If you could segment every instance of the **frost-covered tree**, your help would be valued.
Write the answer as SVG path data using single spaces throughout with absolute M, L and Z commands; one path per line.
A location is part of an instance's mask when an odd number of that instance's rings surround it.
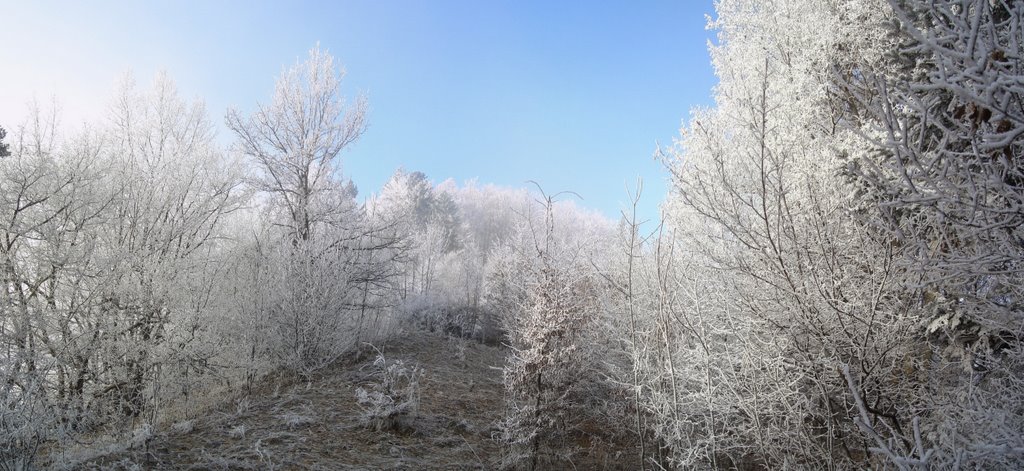
M 274 367 L 287 366 L 305 375 L 327 364 L 360 339 L 373 340 L 386 332 L 406 245 L 394 219 L 383 218 L 355 203 L 355 186 L 338 175 L 338 153 L 363 131 L 363 102 L 344 113 L 330 57 L 314 49 L 309 62 L 284 74 L 273 103 L 245 121 L 233 112 L 228 123 L 239 135 L 241 153 L 258 164 L 245 181 L 242 163 L 220 150 L 202 102 L 181 99 L 172 81 L 161 73 L 149 89 L 138 89 L 130 78 L 122 83 L 104 121 L 68 138 L 60 134 L 56 114 L 35 110 L 9 139 L 9 154 L 0 158 L 0 421 L 0 468 L 34 468 L 40 449 L 60 450 L 85 434 L 116 432 L 124 423 L 153 424 L 165 419 L 165 410 L 188 411 L 191 399 L 226 384 L 243 375 L 248 385 Z
M 227 124 L 237 137 L 237 148 L 257 164 L 259 170 L 252 180 L 257 188 L 270 194 L 283 213 L 280 222 L 296 240 L 309 240 L 319 224 L 337 225 L 345 223 L 347 206 L 335 207 L 335 203 L 346 200 L 354 190 L 350 182 L 340 181 L 337 173 L 340 169 L 339 154 L 349 145 L 359 138 L 366 128 L 366 101 L 362 97 L 347 107 L 340 88 L 344 70 L 337 68 L 331 55 L 317 46 L 310 51 L 308 60 L 286 70 L 278 79 L 270 105 L 257 105 L 257 110 L 248 117 L 233 109 L 227 114 Z
M 664 421 L 658 426 L 674 452 L 674 462 L 684 466 L 846 467 L 865 466 L 870 458 L 853 423 L 848 388 L 838 369 L 851 363 L 872 380 L 868 387 L 873 416 L 898 428 L 922 392 L 920 384 L 902 382 L 903 366 L 896 359 L 912 362 L 921 359 L 913 327 L 912 302 L 896 296 L 905 278 L 894 262 L 899 251 L 851 217 L 856 197 L 841 172 L 847 150 L 859 144 L 845 125 L 850 107 L 833 92 L 835 69 L 853 60 L 878 64 L 888 36 L 865 30 L 886 20 L 886 7 L 872 2 L 835 2 L 812 6 L 802 1 L 753 2 L 740 0 L 717 2 L 718 17 L 710 24 L 719 31 L 719 43 L 710 50 L 719 79 L 715 109 L 696 111 L 678 144 L 673 162 L 674 193 L 669 204 L 671 224 L 679 238 L 680 272 L 668 278 L 677 294 L 668 310 L 678 321 L 670 343 L 674 381 L 661 376 L 652 384 L 654 406 Z
M 218 288 L 219 254 L 223 254 L 223 220 L 239 205 L 241 175 L 214 143 L 214 131 L 201 102 L 190 103 L 178 97 L 175 86 L 165 74 L 158 75 L 151 90 L 138 91 L 129 78 L 114 101 L 108 138 L 113 190 L 103 244 L 98 254 L 114 273 L 99 304 L 97 314 L 98 328 L 107 336 L 104 355 L 125 360 L 122 366 L 106 369 L 108 386 L 127 412 L 139 413 L 146 385 L 163 375 L 181 373 L 189 369 L 201 370 L 214 352 L 190 343 L 212 315 L 211 295 Z M 172 361 L 178 364 L 162 366 Z
M 3 437 L 4 460 L 32 459 L 32 443 L 73 438 L 76 433 L 126 418 L 153 421 L 165 399 L 177 396 L 177 388 L 191 374 L 207 371 L 207 361 L 217 354 L 204 329 L 217 315 L 210 297 L 215 291 L 224 218 L 238 205 L 238 179 L 212 141 L 213 133 L 201 104 L 180 100 L 171 81 L 159 75 L 151 89 L 139 92 L 129 80 L 124 83 L 111 108 L 109 123 L 67 139 L 57 133 L 56 115 L 35 111 L 18 131 L 10 156 L 0 160 L 0 201 L 4 291 L 0 337 L 3 344 Z
M 525 229 L 520 232 L 521 243 L 514 246 L 509 254 L 512 258 L 506 267 L 518 272 L 501 274 L 501 280 L 511 285 L 503 290 L 512 297 L 504 326 L 512 348 L 504 372 L 508 411 L 501 424 L 501 439 L 507 447 L 504 462 L 506 466 L 532 469 L 570 461 L 576 450 L 570 440 L 587 416 L 588 377 L 591 373 L 593 330 L 598 309 L 598 281 L 589 267 L 583 241 L 561 238 L 557 232 L 554 196 L 542 195 L 542 213 L 524 215 Z
M 88 325 L 80 326 L 82 318 L 89 319 L 93 304 L 76 285 L 104 279 L 106 274 L 102 269 L 90 268 L 90 250 L 102 221 L 94 217 L 104 200 L 100 175 L 89 167 L 89 159 L 96 156 L 96 141 L 84 138 L 75 146 L 62 147 L 55 135 L 56 115 L 32 108 L 29 119 L 17 129 L 10 155 L 0 160 L 0 262 L 2 269 L 3 296 L 0 300 L 0 437 L 0 462 L 5 469 L 32 469 L 37 449 L 46 441 L 65 436 L 62 423 L 78 424 L 85 412 L 95 404 L 87 394 L 95 391 L 96 342 L 82 335 L 93 334 Z
M 423 172 L 407 172 L 403 169 L 398 169 L 387 182 L 373 203 L 381 211 L 391 214 L 400 221 L 412 245 L 402 295 L 423 298 L 439 297 L 438 289 L 435 285 L 442 265 L 449 263 L 464 241 L 458 207 L 448 193 L 438 191 Z
M 6 157 L 10 155 L 10 149 L 9 144 L 4 142 L 7 135 L 7 131 L 0 125 L 0 157 Z
M 1024 173 L 1020 164 L 1024 118 L 1021 109 L 1021 62 L 1024 8 L 1016 2 L 947 1 L 924 3 L 893 1 L 893 21 L 881 29 L 897 39 L 892 67 L 880 68 L 856 63 L 855 74 L 842 75 L 837 87 L 849 96 L 864 149 L 851 159 L 849 171 L 865 200 L 861 217 L 900 251 L 899 265 L 911 275 L 902 294 L 919 302 L 921 332 L 927 336 L 928 362 L 917 367 L 930 383 L 919 406 L 902 417 L 903 427 L 894 429 L 862 417 L 860 425 L 877 443 L 877 450 L 901 468 L 918 466 L 1018 468 L 1024 458 L 1024 416 L 1018 406 L 1024 391 L 1017 378 L 1024 367 L 1021 339 L 1022 253 L 1022 214 Z M 855 372 L 849 379 L 851 389 L 863 382 Z
M 390 299 L 397 288 L 398 261 L 404 257 L 406 246 L 396 220 L 356 203 L 356 187 L 340 173 L 340 153 L 365 130 L 365 99 L 346 107 L 339 87 L 343 73 L 335 68 L 332 56 L 315 47 L 306 62 L 293 66 L 279 78 L 271 105 L 261 106 L 246 120 L 236 111 L 229 112 L 227 122 L 238 138 L 238 149 L 256 164 L 253 186 L 270 197 L 261 208 L 272 228 L 259 234 L 248 250 L 255 256 L 268 258 L 244 270 L 251 278 L 269 281 L 271 292 L 260 304 L 242 303 L 245 309 L 259 309 L 260 313 L 240 314 L 240 319 L 255 318 L 260 322 L 245 322 L 254 329 L 268 333 L 270 340 L 263 344 L 261 335 L 252 335 L 254 351 L 262 350 L 273 359 L 271 363 L 285 365 L 306 375 L 326 365 L 371 332 L 380 333 L 390 316 L 381 311 L 394 304 Z
M 499 254 L 507 249 L 517 230 L 519 215 L 524 214 L 533 203 L 527 190 L 500 187 L 493 185 L 478 185 L 474 180 L 457 187 L 451 182 L 443 183 L 440 189 L 451 196 L 457 204 L 464 226 L 465 240 L 462 249 L 465 254 L 459 257 L 460 265 L 460 282 L 455 285 L 467 294 L 467 299 L 472 305 L 481 307 L 480 327 L 484 337 L 495 338 L 498 331 L 498 319 L 502 310 L 499 305 L 510 302 L 515 298 L 507 298 L 495 292 L 489 292 L 488 284 L 489 274 L 503 272 L 499 266 L 503 259 Z M 490 286 L 505 286 L 500 283 Z
M 227 114 L 227 125 L 236 134 L 238 150 L 256 164 L 257 169 L 251 180 L 256 188 L 271 196 L 265 209 L 279 231 L 269 231 L 261 251 L 271 262 L 260 266 L 269 272 L 256 278 L 268 279 L 274 292 L 265 305 L 267 329 L 276 338 L 269 351 L 281 363 L 307 374 L 328 364 L 355 342 L 365 315 L 365 304 L 391 260 L 384 254 L 400 240 L 386 227 L 377 227 L 361 206 L 355 202 L 356 190 L 351 181 L 340 176 L 340 153 L 365 131 L 365 100 L 359 99 L 351 106 L 346 106 L 340 87 L 343 72 L 336 68 L 331 55 L 317 47 L 311 50 L 307 60 L 288 69 L 279 77 L 271 104 L 261 106 L 247 119 L 234 109 Z
M 672 163 L 674 191 L 668 204 L 670 223 L 678 237 L 677 270 L 659 271 L 658 281 L 675 287 L 658 307 L 677 322 L 656 322 L 669 355 L 656 357 L 650 391 L 656 429 L 680 466 L 855 467 L 1016 467 L 1020 458 L 1020 413 L 1013 408 L 1022 394 L 1013 378 L 1020 367 L 1016 309 L 1019 241 L 1017 166 L 1012 165 L 1019 150 L 1014 114 L 1020 6 L 1001 2 L 754 2 L 739 0 L 717 2 L 719 42 L 710 49 L 719 80 L 715 108 L 696 112 L 675 148 Z

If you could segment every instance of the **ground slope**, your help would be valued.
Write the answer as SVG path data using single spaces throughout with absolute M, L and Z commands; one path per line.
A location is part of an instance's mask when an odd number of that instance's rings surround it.
M 245 398 L 228 400 L 205 415 L 155 433 L 146 443 L 75 467 L 81 469 L 230 469 L 335 470 L 358 469 L 494 469 L 500 452 L 492 438 L 494 419 L 501 416 L 503 399 L 500 369 L 504 361 L 505 349 L 419 332 L 394 339 L 382 350 L 386 358 L 420 365 L 423 369 L 422 397 L 418 415 L 396 430 L 376 431 L 365 426 L 361 419 L 361 410 L 355 399 L 355 389 L 374 380 L 372 364 L 376 351 L 358 361 L 332 367 L 308 381 L 292 379 L 265 382 L 257 391 Z

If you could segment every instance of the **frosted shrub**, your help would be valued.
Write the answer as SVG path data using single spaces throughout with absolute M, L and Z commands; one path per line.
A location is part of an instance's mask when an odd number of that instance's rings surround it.
M 54 431 L 55 426 L 51 411 L 41 399 L 41 394 L 35 387 L 23 392 L 9 386 L 0 388 L 0 436 L 0 471 L 34 469 L 35 453 Z
M 532 228 L 521 234 L 523 243 L 512 252 L 517 259 L 507 266 L 521 268 L 507 273 L 497 273 L 491 283 L 496 291 L 513 294 L 515 302 L 507 304 L 504 321 L 512 350 L 506 361 L 503 380 L 507 396 L 505 417 L 499 422 L 499 441 L 505 445 L 503 467 L 532 469 L 570 462 L 576 449 L 570 445 L 571 438 L 579 432 L 579 426 L 590 412 L 582 405 L 592 392 L 587 390 L 593 363 L 591 337 L 596 289 L 580 245 L 563 242 L 556 232 L 553 197 L 544 195 L 544 221 L 527 220 L 525 225 Z
M 454 306 L 444 301 L 423 300 L 419 302 L 410 303 L 405 307 L 409 312 L 406 317 L 418 328 L 432 332 L 439 332 L 452 337 L 468 339 L 470 338 L 483 339 L 482 335 L 477 333 L 484 331 L 482 309 L 466 306 Z
M 417 365 L 408 365 L 400 360 L 388 362 L 383 355 L 379 354 L 373 365 L 375 371 L 371 374 L 375 381 L 365 387 L 359 387 L 356 391 L 356 399 L 363 411 L 363 422 L 378 431 L 396 428 L 403 417 L 414 417 L 418 411 L 420 399 L 420 381 L 423 376 L 423 370 Z

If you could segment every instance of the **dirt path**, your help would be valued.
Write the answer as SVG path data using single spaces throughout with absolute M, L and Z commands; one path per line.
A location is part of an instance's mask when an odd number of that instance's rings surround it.
M 309 382 L 299 381 L 276 385 L 266 384 L 247 399 L 229 401 L 204 416 L 156 433 L 148 443 L 148 451 L 139 447 L 89 463 L 83 469 L 227 469 L 337 470 L 360 469 L 493 469 L 500 453 L 491 437 L 494 420 L 502 414 L 501 370 L 505 355 L 502 349 L 430 334 L 416 333 L 393 340 L 383 351 L 387 359 L 419 364 L 424 370 L 419 415 L 397 431 L 373 431 L 360 422 L 361 410 L 355 400 L 355 390 L 373 379 L 371 375 L 373 356 L 358 363 L 330 368 Z

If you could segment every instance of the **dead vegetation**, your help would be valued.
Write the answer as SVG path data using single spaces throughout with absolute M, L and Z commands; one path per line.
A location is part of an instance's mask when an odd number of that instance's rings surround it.
M 438 333 L 412 332 L 400 336 L 378 351 L 370 349 L 322 371 L 305 381 L 296 376 L 278 376 L 263 381 L 250 394 L 227 397 L 210 410 L 168 425 L 129 434 L 119 445 L 59 451 L 49 465 L 56 469 L 97 470 L 351 470 L 497 469 L 502 457 L 496 426 L 506 404 L 501 372 L 507 349 L 444 336 Z M 385 426 L 367 421 L 366 408 L 358 403 L 357 390 L 378 387 L 381 379 L 380 355 L 390 364 L 400 362 L 408 368 L 420 368 L 418 411 L 392 416 Z M 580 435 L 577 469 L 626 469 L 637 460 L 628 444 L 614 444 Z
M 132 446 L 83 463 L 67 460 L 63 467 L 76 469 L 153 470 L 218 469 L 222 470 L 277 469 L 492 469 L 498 458 L 498 444 L 492 440 L 493 422 L 503 408 L 501 373 L 505 352 L 502 348 L 457 340 L 433 334 L 416 333 L 400 337 L 381 350 L 389 359 L 421 367 L 419 412 L 403 416 L 388 427 L 368 426 L 355 391 L 375 385 L 375 352 L 324 370 L 306 381 L 295 378 L 280 378 L 262 383 L 250 396 L 229 399 L 209 412 L 154 432 L 151 437 Z

